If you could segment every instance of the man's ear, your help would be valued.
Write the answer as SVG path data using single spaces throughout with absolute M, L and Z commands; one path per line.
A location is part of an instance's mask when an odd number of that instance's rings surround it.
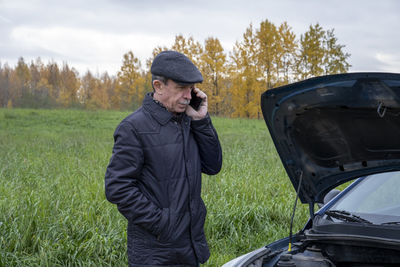
M 154 80 L 153 83 L 153 87 L 155 91 L 156 94 L 162 95 L 163 88 L 162 87 L 162 82 L 158 80 Z

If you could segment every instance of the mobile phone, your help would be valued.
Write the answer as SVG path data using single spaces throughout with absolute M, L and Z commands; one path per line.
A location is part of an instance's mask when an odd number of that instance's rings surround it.
M 202 98 L 198 97 L 194 91 L 193 89 L 191 92 L 191 100 L 189 104 L 193 109 L 197 111 L 199 108 L 202 101 Z

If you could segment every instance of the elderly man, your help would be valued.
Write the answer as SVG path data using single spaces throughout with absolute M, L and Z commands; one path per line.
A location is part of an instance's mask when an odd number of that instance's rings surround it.
M 207 260 L 210 255 L 203 228 L 206 214 L 206 209 L 201 197 L 201 172 L 212 175 L 220 171 L 222 163 L 222 152 L 218 137 L 207 111 L 207 95 L 194 85 L 203 81 L 200 71 L 185 55 L 174 51 L 164 51 L 156 56 L 151 67 L 153 92 L 146 95 L 141 107 L 122 121 L 115 131 L 113 152 L 105 176 L 105 190 L 107 199 L 118 206 L 118 210 L 128 219 L 128 257 L 130 266 L 197 266 Z M 197 110 L 189 105 L 192 96 L 200 98 L 201 102 Z

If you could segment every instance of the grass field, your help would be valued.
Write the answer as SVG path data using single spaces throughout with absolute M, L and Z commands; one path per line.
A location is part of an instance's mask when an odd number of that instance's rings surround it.
M 129 112 L 62 110 L 16 110 L 0 109 L 0 266 L 127 266 L 126 249 L 126 221 L 114 205 L 107 202 L 104 193 L 104 175 L 113 144 L 112 137 L 115 127 Z M 295 196 L 294 190 L 288 179 L 271 140 L 263 120 L 212 118 L 219 135 L 224 154 L 222 171 L 216 176 L 203 176 L 203 197 L 208 209 L 206 232 L 212 256 L 204 266 L 219 266 L 233 258 L 288 235 L 291 214 Z M 295 219 L 295 232 L 302 227 L 308 215 L 307 206 L 299 204 Z

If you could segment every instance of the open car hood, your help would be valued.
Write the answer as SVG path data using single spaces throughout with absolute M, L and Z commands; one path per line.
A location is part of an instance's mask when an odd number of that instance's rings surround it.
M 333 188 L 349 180 L 369 174 L 396 170 L 400 170 L 400 74 L 380 73 L 349 73 L 314 78 L 266 91 L 261 97 L 261 106 L 263 115 L 277 150 L 288 175 L 296 190 L 301 179 L 302 181 L 299 193 L 300 200 L 304 203 L 322 202 L 325 194 Z

